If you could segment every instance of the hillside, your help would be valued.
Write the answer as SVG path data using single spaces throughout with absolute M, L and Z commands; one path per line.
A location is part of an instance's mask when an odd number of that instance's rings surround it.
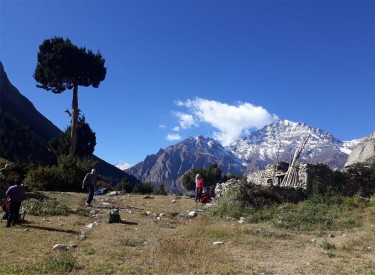
M 62 131 L 56 127 L 53 123 L 41 114 L 27 98 L 22 95 L 18 89 L 11 84 L 1 62 L 0 63 L 0 152 L 0 156 L 13 162 L 22 163 L 32 162 L 46 165 L 50 165 L 56 163 L 56 157 L 52 154 L 48 148 L 48 143 L 50 139 L 59 135 Z M 129 182 L 135 184 L 139 182 L 136 178 L 108 163 L 97 156 L 91 156 L 97 163 L 97 170 L 99 174 L 105 177 L 114 184 L 127 177 Z
M 340 214 L 340 219 L 346 219 L 349 214 L 354 226 L 347 225 L 340 229 L 305 231 L 298 229 L 285 229 L 270 221 L 246 222 L 240 224 L 237 219 L 213 217 L 204 205 L 195 205 L 193 200 L 185 197 L 126 195 L 108 195 L 95 197 L 94 208 L 84 207 L 84 193 L 29 193 L 24 205 L 35 205 L 36 200 L 44 200 L 51 209 L 58 208 L 62 214 L 64 210 L 68 215 L 42 214 L 38 216 L 27 214 L 25 224 L 10 228 L 0 227 L 0 244 L 2 248 L 0 260 L 0 274 L 7 274 L 371 274 L 375 269 L 375 259 L 373 251 L 375 247 L 374 205 L 352 212 L 347 211 Z M 107 224 L 110 205 L 119 205 L 122 224 Z M 188 211 L 197 210 L 197 216 L 193 218 L 188 216 Z M 57 243 L 64 248 L 52 250 Z M 214 242 L 222 242 L 215 246 Z

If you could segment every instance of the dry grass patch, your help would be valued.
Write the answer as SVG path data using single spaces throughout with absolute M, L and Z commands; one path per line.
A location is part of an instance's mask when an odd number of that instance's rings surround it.
M 357 229 L 350 225 L 339 230 L 335 228 L 320 230 L 318 226 L 314 231 L 296 231 L 294 225 L 291 229 L 275 225 L 272 221 L 249 223 L 247 218 L 243 224 L 233 219 L 223 219 L 212 215 L 204 206 L 195 204 L 194 200 L 183 197 L 177 199 L 172 196 L 145 196 L 139 195 L 95 196 L 93 209 L 84 206 L 85 193 L 40 192 L 40 197 L 53 203 L 48 206 L 53 208 L 66 207 L 70 212 L 66 215 L 54 216 L 49 212 L 42 216 L 27 215 L 25 224 L 12 228 L 0 227 L 0 245 L 7 248 L 2 250 L 0 257 L 0 274 L 171 274 L 353 274 L 357 273 L 370 274 L 375 270 L 375 257 L 373 252 L 375 248 L 374 205 L 367 208 L 361 208 L 361 213 L 355 216 Z M 122 223 L 116 224 L 108 224 L 109 207 L 113 205 L 119 206 Z M 51 250 L 55 243 L 76 244 L 76 248 L 61 251 Z M 297 223 L 300 216 L 294 214 L 291 208 L 286 220 Z M 188 217 L 188 211 L 198 210 L 196 218 Z M 85 238 L 81 241 L 79 237 L 82 229 L 86 231 Z M 90 229 L 85 226 L 95 221 L 98 224 Z M 223 245 L 213 245 L 214 241 L 222 241 Z

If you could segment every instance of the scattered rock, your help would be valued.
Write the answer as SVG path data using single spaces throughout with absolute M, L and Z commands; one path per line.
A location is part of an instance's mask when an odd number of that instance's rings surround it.
M 212 245 L 221 245 L 225 243 L 222 241 L 216 241 L 212 243 L 214 244 Z
M 239 222 L 241 224 L 245 223 L 244 222 L 244 217 L 240 217 Z
M 94 223 L 89 223 L 91 224 L 86 225 L 86 229 L 87 228 L 91 229 L 92 228 L 98 224 L 97 222 L 92 222 Z
M 170 202 L 172 203 L 176 203 L 176 200 L 175 199 Z
M 65 245 L 63 244 L 55 244 L 52 249 L 53 250 L 57 250 L 60 249 L 58 250 L 65 249 Z
M 152 214 L 152 212 L 151 211 L 147 211 L 146 214 L 148 216 Z
M 196 211 L 192 211 L 188 213 L 188 216 L 191 217 L 196 217 L 197 215 Z

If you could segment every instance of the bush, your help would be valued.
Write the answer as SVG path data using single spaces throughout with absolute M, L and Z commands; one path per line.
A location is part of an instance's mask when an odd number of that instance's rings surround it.
M 117 191 L 121 191 L 123 192 L 125 191 L 127 193 L 131 193 L 133 191 L 134 187 L 134 185 L 130 183 L 129 182 L 127 178 L 122 179 L 117 185 L 116 188 Z
M 133 193 L 146 194 L 151 194 L 153 192 L 153 188 L 151 184 L 152 183 L 140 183 L 142 184 L 135 185 L 134 190 L 133 188 Z
M 361 226 L 362 221 L 361 214 L 361 210 L 367 206 L 367 202 L 358 195 L 351 197 L 344 196 L 337 193 L 328 193 L 323 195 L 317 194 L 312 195 L 306 200 L 296 205 L 290 204 L 286 204 L 279 208 L 278 218 L 274 220 L 276 226 L 299 231 L 321 230 L 322 231 L 327 230 L 350 229 Z
M 67 206 L 61 204 L 55 199 L 47 198 L 45 198 L 40 200 L 34 199 L 30 199 L 26 200 L 22 203 L 22 207 L 26 209 L 28 214 L 38 216 L 47 216 L 68 215 L 72 212 L 71 211 Z
M 238 200 L 237 199 L 237 191 L 232 187 L 233 188 L 229 188 L 225 193 L 224 196 L 217 198 L 217 203 L 213 206 L 212 210 L 214 215 L 217 215 L 221 217 L 227 217 L 238 218 L 236 219 L 246 215 L 244 215 L 248 210 L 244 207 L 243 203 Z
M 55 191 L 80 191 L 81 189 L 82 181 L 86 173 L 90 171 L 95 165 L 95 161 L 84 159 L 82 160 L 73 158 L 69 156 L 60 156 L 58 160 L 58 164 L 55 166 L 50 166 L 44 167 L 42 166 L 34 167 L 28 171 L 25 182 L 28 186 L 34 190 Z
M 158 189 L 153 192 L 155 195 L 167 195 L 167 191 L 166 193 L 164 185 L 163 183 Z

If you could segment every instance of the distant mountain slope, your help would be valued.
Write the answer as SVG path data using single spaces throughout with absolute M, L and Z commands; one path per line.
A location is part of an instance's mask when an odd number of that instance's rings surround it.
M 244 168 L 240 160 L 234 154 L 227 150 L 219 143 L 212 139 L 199 136 L 189 138 L 175 145 L 162 149 L 157 153 L 146 157 L 145 160 L 126 170 L 128 172 L 135 176 L 143 182 L 150 182 L 156 187 L 164 184 L 166 191 L 170 192 L 182 191 L 181 182 L 181 177 L 185 173 L 193 168 L 207 168 L 213 164 L 217 164 L 224 174 L 231 173 L 238 175 L 242 175 Z
M 23 124 L 28 126 L 32 130 L 36 133 L 42 138 L 48 140 L 58 135 L 61 131 L 50 121 L 41 114 L 28 99 L 19 92 L 18 89 L 13 86 L 9 80 L 5 71 L 2 63 L 0 61 L 0 110 L 11 114 L 19 120 Z
M 370 136 L 363 138 L 354 148 L 350 154 L 346 163 L 345 166 L 348 166 L 357 163 L 367 163 L 375 161 L 375 132 L 373 132 Z
M 10 82 L 5 71 L 2 63 L 0 61 L 0 142 L 0 156 L 12 161 L 23 162 L 35 161 L 44 164 L 51 164 L 55 161 L 48 149 L 48 141 L 52 138 L 60 134 L 61 130 L 57 128 L 54 124 L 40 113 L 29 100 L 20 93 Z M 98 173 L 110 179 L 112 183 L 116 183 L 126 177 L 130 183 L 138 183 L 137 179 L 94 155 L 91 157 L 97 161 L 97 169 Z
M 260 168 L 263 169 L 267 164 L 272 163 L 278 160 L 289 162 L 292 154 L 300 145 L 304 138 L 311 134 L 309 139 L 299 161 L 307 163 L 323 163 L 328 165 L 332 168 L 342 168 L 348 158 L 348 154 L 352 149 L 356 142 L 343 142 L 336 138 L 331 134 L 323 130 L 312 127 L 304 123 L 298 123 L 285 120 L 278 120 L 271 124 L 266 126 L 231 144 L 228 148 L 247 163 L 247 172 L 251 172 Z

